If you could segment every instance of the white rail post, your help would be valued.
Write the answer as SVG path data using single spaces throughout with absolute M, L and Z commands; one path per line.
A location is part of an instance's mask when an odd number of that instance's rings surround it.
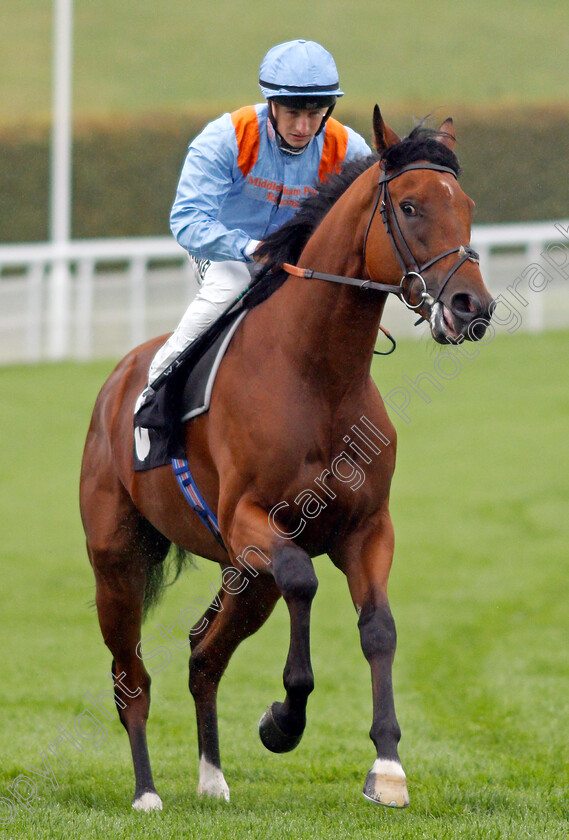
M 76 357 L 81 360 L 88 360 L 92 355 L 93 320 L 94 316 L 93 307 L 95 259 L 86 257 L 80 260 L 78 264 L 76 312 Z
M 54 11 L 53 56 L 53 107 L 51 153 L 50 198 L 50 237 L 54 247 L 54 257 L 49 278 L 48 299 L 47 352 L 48 358 L 59 359 L 68 354 L 69 340 L 70 269 L 67 251 L 71 228 L 71 177 L 72 127 L 71 116 L 73 0 L 55 0 Z
M 130 305 L 130 327 L 131 347 L 137 346 L 145 341 L 146 334 L 147 295 L 146 284 L 147 256 L 132 256 L 130 267 L 128 274 Z
M 44 262 L 36 261 L 29 266 L 26 276 L 26 303 L 25 334 L 26 360 L 30 362 L 38 362 L 41 358 L 42 334 L 42 312 L 43 286 L 45 271 Z
M 542 332 L 545 326 L 544 307 L 543 293 L 536 292 L 531 295 L 527 312 L 527 330 L 535 333 Z M 545 242 L 532 242 L 529 247 L 527 252 L 530 264 L 543 265 L 542 252 L 545 246 Z

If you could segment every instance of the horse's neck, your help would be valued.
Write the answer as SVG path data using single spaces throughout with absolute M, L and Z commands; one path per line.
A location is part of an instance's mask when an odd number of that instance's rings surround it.
M 374 347 L 385 302 L 385 295 L 327 281 L 290 278 L 282 288 L 279 320 L 282 325 L 284 340 L 298 365 L 306 368 L 306 373 L 340 390 L 357 381 L 367 381 Z M 299 266 L 327 273 L 351 277 L 364 278 L 363 244 L 373 199 L 373 190 L 364 190 L 350 189 L 337 202 L 311 237 L 299 260 Z

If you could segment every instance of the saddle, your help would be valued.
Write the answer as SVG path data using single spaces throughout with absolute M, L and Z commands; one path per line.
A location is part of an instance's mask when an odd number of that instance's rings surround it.
M 183 361 L 173 369 L 162 386 L 134 417 L 134 437 L 133 458 L 135 471 L 144 471 L 171 463 L 173 459 L 185 459 L 183 428 L 184 423 L 208 411 L 217 372 L 237 328 L 250 310 L 268 298 L 285 280 L 287 275 L 283 270 L 275 274 L 263 272 L 256 278 L 238 304 L 222 315 L 208 330 L 193 343 Z

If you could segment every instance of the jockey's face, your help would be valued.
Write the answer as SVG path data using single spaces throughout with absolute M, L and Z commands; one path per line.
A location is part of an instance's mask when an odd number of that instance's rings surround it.
M 300 109 L 295 109 L 275 102 L 271 102 L 277 130 L 283 139 L 292 147 L 299 148 L 306 146 L 319 130 L 328 108 L 320 108 L 312 110 Z

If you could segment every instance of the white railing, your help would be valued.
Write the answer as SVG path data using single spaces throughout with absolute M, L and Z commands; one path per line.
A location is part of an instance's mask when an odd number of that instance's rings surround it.
M 560 220 L 548 222 L 474 226 L 473 231 L 473 245 L 480 255 L 480 266 L 483 277 L 495 297 L 501 294 L 506 304 L 519 312 L 523 317 L 523 328 L 537 333 L 548 328 L 569 327 L 569 220 Z M 496 317 L 500 314 L 497 308 Z
M 105 356 L 119 356 L 146 339 L 172 330 L 195 291 L 194 279 L 184 252 L 171 237 L 73 241 L 59 248 L 47 243 L 0 246 L 0 363 L 72 358 L 83 359 Z M 569 221 L 543 223 L 474 226 L 472 244 L 480 252 L 482 273 L 493 294 L 509 294 L 512 301 L 526 290 L 523 312 L 524 328 L 537 331 L 551 327 L 569 326 Z M 408 311 L 392 300 L 385 311 L 389 326 L 402 334 L 413 334 Z M 525 277 L 530 266 L 539 267 L 550 279 L 543 294 L 529 294 Z
M 48 243 L 0 246 L 0 362 L 71 358 L 86 359 L 96 356 L 119 355 L 150 337 L 171 330 L 192 295 L 193 275 L 183 249 L 170 237 L 70 241 L 66 246 L 55 246 Z M 151 290 L 159 279 L 163 284 L 163 293 L 154 294 L 157 300 L 150 300 Z M 177 312 L 169 317 L 169 311 L 177 307 Z M 152 303 L 154 314 L 148 310 Z

